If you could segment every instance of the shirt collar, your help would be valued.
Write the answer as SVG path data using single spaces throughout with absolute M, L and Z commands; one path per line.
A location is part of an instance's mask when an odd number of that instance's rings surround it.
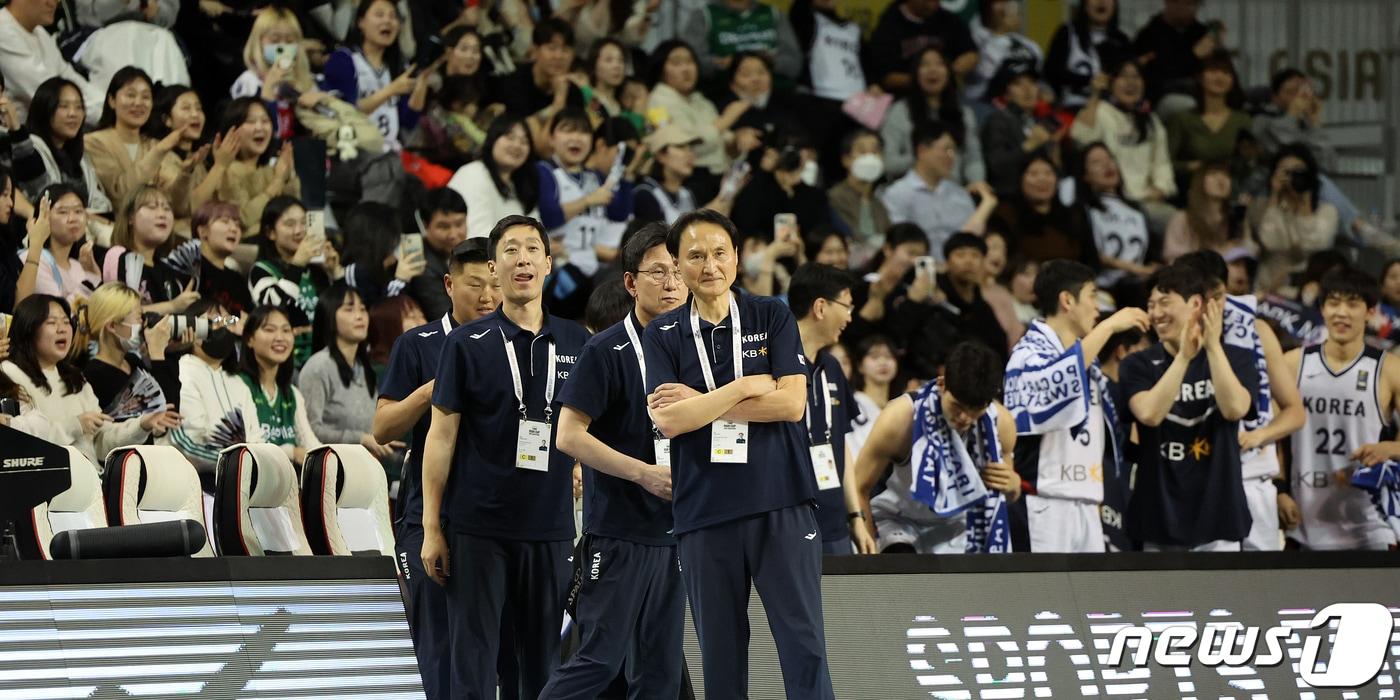
M 681 313 L 679 321 L 685 335 L 693 335 L 689 321 L 691 310 L 694 306 L 695 296 L 691 292 L 686 302 L 680 309 Z M 737 286 L 729 289 L 741 314 L 745 307 L 745 299 L 746 293 Z M 702 330 L 707 323 L 712 327 L 723 325 L 728 328 L 730 324 L 712 324 L 701 316 L 700 323 Z
M 499 306 L 488 318 L 492 318 L 500 329 L 507 340 L 512 341 L 522 335 L 532 337 L 552 337 L 549 314 L 547 308 L 543 309 L 543 324 L 538 334 L 533 334 L 517 325 L 506 316 L 503 311 L 503 306 Z

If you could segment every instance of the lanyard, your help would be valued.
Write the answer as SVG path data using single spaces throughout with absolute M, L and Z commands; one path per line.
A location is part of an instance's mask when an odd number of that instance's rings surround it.
M 640 333 L 634 328 L 631 313 L 622 321 L 634 351 L 639 367 L 642 385 L 644 404 L 646 399 L 646 370 L 644 354 L 640 340 Z M 648 421 L 651 425 L 654 439 L 660 438 L 660 434 L 651 420 L 648 413 Z
M 701 336 L 699 315 L 694 300 L 692 299 L 690 315 L 690 322 L 693 333 L 693 338 L 708 391 L 715 391 L 716 385 L 712 367 Z M 729 303 L 732 329 L 732 347 L 735 381 L 743 376 L 741 343 L 742 339 L 741 320 L 734 292 L 731 291 Z
M 450 311 L 441 318 L 441 324 L 444 335 L 448 335 L 453 330 L 450 319 Z
M 818 368 L 814 373 L 814 379 L 820 375 L 820 400 L 823 406 L 825 421 L 825 441 L 817 444 L 830 444 L 831 440 L 832 409 L 830 399 L 830 387 L 826 375 L 825 368 Z M 809 411 L 805 417 L 806 426 L 810 440 L 811 432 L 811 416 Z M 814 380 L 813 387 L 814 399 L 818 386 Z
M 501 330 L 502 339 L 512 378 L 515 395 L 519 403 L 519 410 L 522 420 L 528 420 L 521 375 L 512 342 L 506 339 L 505 331 Z M 554 342 L 551 338 L 548 345 L 548 372 L 545 396 L 545 419 L 547 423 L 552 417 L 552 401 L 554 396 L 556 359 Z M 531 352 L 531 371 L 533 377 L 533 353 Z M 531 341 L 531 350 L 534 345 Z

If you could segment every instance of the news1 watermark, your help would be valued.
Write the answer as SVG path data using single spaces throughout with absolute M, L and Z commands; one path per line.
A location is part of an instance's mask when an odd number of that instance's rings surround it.
M 1194 662 L 1207 667 L 1275 667 L 1287 658 L 1283 647 L 1296 635 L 1302 635 L 1303 647 L 1298 663 L 1298 673 L 1303 682 L 1314 688 L 1357 688 L 1373 681 L 1380 673 L 1390 648 L 1394 619 L 1386 606 L 1374 603 L 1334 603 L 1316 612 L 1307 626 L 1250 627 L 1234 623 L 1207 623 L 1200 628 L 1190 625 L 1153 626 L 1128 626 L 1117 631 L 1112 641 L 1107 660 L 1110 666 L 1119 667 L 1128 659 L 1134 667 L 1142 668 L 1154 664 L 1166 667 L 1186 667 Z M 1319 669 L 1320 653 L 1330 639 L 1324 668 Z M 1137 644 L 1130 650 L 1129 641 Z

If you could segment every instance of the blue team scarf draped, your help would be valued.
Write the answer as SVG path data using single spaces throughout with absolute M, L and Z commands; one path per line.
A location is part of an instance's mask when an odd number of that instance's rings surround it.
M 1121 446 L 1113 429 L 1118 423 L 1114 401 L 1107 381 L 1096 358 L 1086 366 L 1079 341 L 1067 349 L 1063 348 L 1053 330 L 1044 321 L 1034 321 L 1013 349 L 1004 380 L 1004 404 L 1014 419 L 1018 434 L 1033 435 L 1061 429 L 1079 430 L 1087 420 L 1090 398 L 1087 388 L 1091 385 L 1097 388 L 1108 427 L 1105 434 L 1110 443 L 1114 470 L 1122 468 Z
M 987 489 L 983 483 L 977 465 L 997 462 L 1001 459 L 994 421 L 990 413 L 982 415 L 970 430 L 967 445 L 955 436 L 942 415 L 941 394 L 935 381 L 929 381 L 915 397 L 914 441 L 911 459 L 913 474 L 911 494 L 914 499 L 928 506 L 940 517 L 950 517 L 965 511 L 968 531 L 966 553 L 1004 553 L 1010 551 L 1009 523 L 1005 498 L 1001 493 Z
M 1384 519 L 1395 533 L 1400 538 L 1400 465 L 1393 461 L 1389 461 L 1373 466 L 1356 468 L 1351 478 L 1350 484 L 1368 492 Z
M 1257 317 L 1257 300 L 1253 295 L 1239 296 L 1229 295 L 1226 299 L 1222 321 L 1225 343 L 1248 351 L 1252 354 L 1259 377 L 1258 390 L 1255 397 L 1255 418 L 1242 422 L 1242 428 L 1246 431 L 1252 431 L 1267 425 L 1272 420 L 1271 389 L 1267 363 L 1255 324 Z

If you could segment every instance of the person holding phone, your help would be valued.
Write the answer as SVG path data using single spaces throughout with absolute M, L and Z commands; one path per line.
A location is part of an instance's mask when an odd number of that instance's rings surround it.
M 296 336 L 293 359 L 296 367 L 301 367 L 313 353 L 311 331 L 314 323 L 318 297 L 334 280 L 343 278 L 344 272 L 339 263 L 339 254 L 325 238 L 323 230 L 317 237 L 308 232 L 307 212 L 303 204 L 294 197 L 282 196 L 269 201 L 260 223 L 259 257 L 249 274 L 248 285 L 252 298 L 257 305 L 271 305 L 284 309 L 292 319 Z M 319 266 L 311 261 L 320 258 Z
M 402 149 L 400 135 L 414 127 L 427 104 L 429 78 L 437 66 L 420 67 L 410 64 L 405 66 L 398 43 L 401 21 L 397 5 L 389 0 L 361 0 L 356 8 L 354 23 L 347 34 L 345 44 L 330 55 L 325 66 L 321 88 L 332 95 L 353 104 L 370 119 L 384 137 L 385 151 Z

